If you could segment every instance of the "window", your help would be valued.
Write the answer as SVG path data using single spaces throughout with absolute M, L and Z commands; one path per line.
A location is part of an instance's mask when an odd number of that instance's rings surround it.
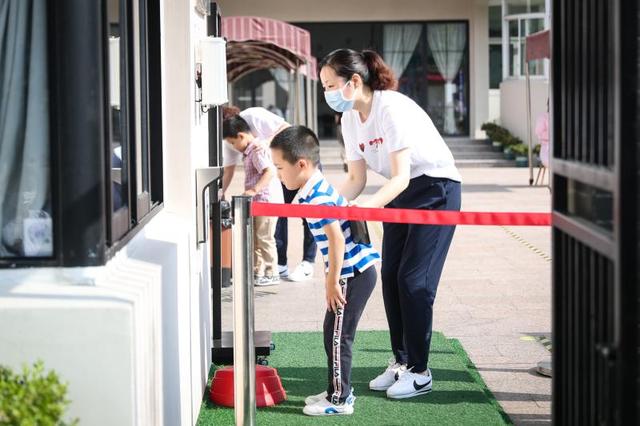
M 545 12 L 545 0 L 503 0 L 504 8 L 504 16 L 502 30 L 504 47 L 503 52 L 503 77 L 511 77 L 520 78 L 526 75 L 525 49 L 527 36 L 545 29 L 545 22 L 547 18 Z M 543 59 L 529 62 L 529 75 L 534 76 L 547 76 L 547 70 Z
M 129 160 L 129 151 L 126 122 L 126 106 L 120 100 L 127 99 L 126 86 L 127 69 L 126 46 L 121 35 L 126 34 L 123 22 L 124 11 L 121 7 L 121 0 L 108 0 L 108 23 L 109 37 L 108 42 L 109 86 L 108 94 L 109 99 L 107 123 L 109 127 L 110 145 L 109 160 L 111 164 L 111 205 L 107 207 L 113 214 L 112 218 L 113 226 L 112 237 L 116 238 L 122 236 L 128 229 L 129 203 L 128 184 Z
M 427 23 L 426 30 L 428 49 L 427 54 L 428 72 L 427 77 L 430 87 L 426 109 L 440 132 L 446 136 L 465 135 L 469 133 L 468 112 L 469 87 L 468 70 L 468 31 L 467 24 L 463 22 L 444 22 L 442 23 Z
M 150 94 L 150 86 L 154 84 L 149 71 L 153 69 L 155 74 L 160 71 L 159 55 L 155 55 L 152 44 L 159 43 L 159 38 L 149 28 L 150 19 L 146 0 L 127 2 L 123 0 L 108 0 L 107 14 L 108 26 L 108 91 L 108 132 L 110 147 L 109 154 L 110 186 L 108 209 L 112 214 L 109 242 L 113 244 L 144 218 L 162 200 L 159 196 L 154 197 L 152 187 L 159 179 L 152 179 L 151 160 L 161 158 L 153 151 L 160 151 L 162 137 L 158 134 L 161 127 L 159 113 L 153 113 L 151 103 L 159 100 L 159 96 L 154 99 Z
M 33 0 L 6 0 L 0 15 L 0 76 L 11 76 L 0 80 L 0 267 L 33 266 L 88 266 L 101 265 L 122 246 L 158 211 L 162 202 L 160 2 L 143 0 L 107 0 L 103 2 L 84 2 L 80 8 L 75 2 L 58 2 L 55 7 L 43 7 L 51 3 Z
M 47 258 L 53 256 L 53 223 L 52 219 L 49 112 L 49 95 L 47 37 L 47 2 L 36 8 L 33 0 L 9 0 L 3 7 L 3 15 L 0 19 L 0 36 L 3 40 L 0 52 L 0 75 L 9 77 L 0 79 L 0 201 L 0 259 Z
M 494 5 L 490 4 L 489 9 L 489 69 L 490 89 L 499 89 L 500 82 L 502 81 L 502 8 L 500 4 Z
M 544 17 L 537 17 L 533 18 L 508 18 L 508 25 L 509 47 L 508 53 L 509 77 L 518 77 L 526 75 L 525 66 L 526 66 L 525 55 L 525 49 L 526 37 L 531 34 L 544 30 Z M 542 60 L 530 61 L 529 68 L 529 72 L 532 76 L 536 75 L 541 76 L 545 74 Z
M 545 0 L 506 0 L 506 15 L 524 14 L 535 13 L 545 13 Z

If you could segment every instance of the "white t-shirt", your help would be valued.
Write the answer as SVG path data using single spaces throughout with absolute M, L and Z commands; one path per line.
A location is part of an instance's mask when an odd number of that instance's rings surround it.
M 284 119 L 262 107 L 252 107 L 241 111 L 239 115 L 247 122 L 253 135 L 262 140 L 266 140 L 271 139 L 279 128 L 286 123 Z M 243 154 L 236 150 L 228 143 L 223 143 L 223 166 L 228 166 L 242 164 L 243 160 Z
M 396 91 L 374 91 L 371 112 L 366 121 L 362 122 L 357 111 L 353 110 L 344 113 L 341 120 L 347 160 L 354 161 L 363 159 L 372 170 L 387 178 L 391 178 L 389 153 L 405 148 L 410 149 L 410 177 L 414 178 L 423 175 L 434 177 L 448 178 L 460 182 L 461 177 L 456 167 L 452 154 L 438 131 L 425 111 L 410 98 Z

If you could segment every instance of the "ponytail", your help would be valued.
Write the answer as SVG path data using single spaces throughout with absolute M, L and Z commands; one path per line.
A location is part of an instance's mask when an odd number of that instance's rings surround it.
M 231 118 L 239 115 L 241 111 L 238 107 L 234 106 L 225 106 L 227 107 L 223 107 L 223 120 L 227 120 Z
M 370 50 L 363 50 L 362 55 L 369 71 L 370 80 L 368 84 L 372 90 L 397 90 L 398 82 L 392 69 L 385 63 L 380 55 L 374 51 Z
M 360 52 L 350 49 L 338 49 L 328 54 L 320 63 L 318 67 L 320 71 L 324 66 L 328 66 L 334 70 L 338 76 L 350 80 L 354 74 L 358 74 L 362 79 L 365 85 L 374 90 L 397 90 L 397 80 L 391 68 L 385 63 L 380 55 L 374 51 L 370 50 L 365 50 Z

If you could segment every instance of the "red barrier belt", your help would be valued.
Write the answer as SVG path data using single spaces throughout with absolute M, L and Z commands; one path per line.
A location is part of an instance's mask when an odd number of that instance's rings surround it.
M 511 212 L 468 212 L 433 210 L 382 208 L 342 207 L 289 204 L 279 204 L 251 202 L 251 216 L 258 216 L 343 219 L 415 224 L 448 225 L 539 226 L 551 226 L 551 213 Z

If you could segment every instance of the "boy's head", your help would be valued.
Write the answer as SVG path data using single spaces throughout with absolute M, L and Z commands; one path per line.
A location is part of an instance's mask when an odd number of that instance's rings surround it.
M 223 120 L 223 137 L 227 143 L 230 143 L 237 151 L 244 152 L 248 145 L 254 138 L 254 137 L 248 124 L 240 115 L 233 115 Z
M 270 145 L 272 152 L 272 159 L 278 171 L 278 177 L 289 190 L 295 190 L 301 188 L 313 174 L 320 160 L 319 149 L 319 142 L 315 134 L 309 128 L 302 126 L 292 126 L 283 130 L 274 137 Z

